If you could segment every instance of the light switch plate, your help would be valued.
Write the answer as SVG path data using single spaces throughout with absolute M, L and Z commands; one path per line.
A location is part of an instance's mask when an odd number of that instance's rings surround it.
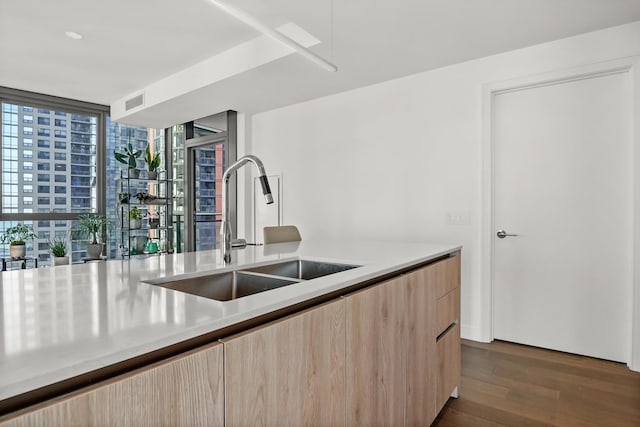
M 467 211 L 452 211 L 446 213 L 446 225 L 469 225 L 470 221 L 470 213 Z

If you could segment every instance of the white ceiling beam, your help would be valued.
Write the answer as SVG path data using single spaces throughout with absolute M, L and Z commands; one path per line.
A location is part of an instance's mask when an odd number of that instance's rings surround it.
M 240 21 L 262 33 L 274 39 L 295 51 L 308 60 L 314 63 L 327 71 L 334 72 L 338 70 L 337 66 L 303 46 L 294 40 L 271 28 L 255 17 L 245 11 L 222 0 L 208 0 L 221 10 Z

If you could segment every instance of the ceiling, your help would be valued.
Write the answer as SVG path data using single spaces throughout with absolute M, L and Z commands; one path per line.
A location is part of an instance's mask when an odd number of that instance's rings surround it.
M 222 12 L 206 0 L 112 0 L 107 2 L 86 0 L 0 0 L 0 85 L 108 105 L 112 105 L 138 92 L 151 89 L 154 84 L 171 79 L 174 95 L 123 117 L 122 121 L 154 127 L 162 127 L 230 109 L 251 113 L 263 111 L 431 69 L 587 32 L 640 20 L 640 0 L 228 0 L 273 27 L 292 22 L 321 42 L 309 48 L 337 65 L 338 73 L 327 72 L 293 52 L 260 65 L 208 82 L 195 89 L 186 85 L 183 93 L 175 90 L 180 84 L 179 72 L 214 58 L 260 36 L 258 32 Z M 83 34 L 84 40 L 72 40 L 63 33 L 70 30 Z

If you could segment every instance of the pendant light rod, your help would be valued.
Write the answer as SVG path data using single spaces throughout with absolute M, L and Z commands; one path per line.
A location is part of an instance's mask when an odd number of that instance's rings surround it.
M 303 46 L 297 42 L 281 33 L 271 28 L 255 17 L 241 9 L 231 5 L 225 1 L 217 0 L 208 0 L 221 10 L 247 25 L 287 46 L 295 51 L 308 60 L 328 71 L 333 72 L 337 71 L 337 66 Z

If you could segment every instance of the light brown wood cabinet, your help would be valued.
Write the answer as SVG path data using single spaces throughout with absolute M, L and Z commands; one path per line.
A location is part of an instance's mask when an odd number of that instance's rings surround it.
M 46 403 L 40 407 L 31 408 L 0 423 L 1 427 L 54 426 L 158 426 L 162 425 L 181 426 L 205 425 L 210 426 L 224 426 L 223 387 L 223 361 L 222 344 L 216 343 L 129 374 L 121 376 L 95 387 L 88 388 L 83 390 Z
M 436 407 L 438 413 L 446 403 L 453 391 L 458 387 L 460 380 L 460 334 L 459 325 L 455 323 L 438 341 L 436 345 L 437 357 L 436 392 Z
M 408 296 L 407 276 L 401 276 L 386 282 L 363 290 L 346 297 L 346 363 L 347 377 L 346 390 L 347 426 L 404 426 L 406 384 L 407 320 L 406 311 Z
M 346 322 L 347 344 L 346 355 L 347 425 L 377 426 L 390 425 L 422 426 L 431 424 L 447 399 L 459 383 L 460 367 L 459 307 L 460 255 L 437 262 L 385 282 L 346 296 Z M 437 342 L 438 335 L 448 328 L 445 340 Z M 447 325 L 440 329 L 439 319 L 446 319 Z
M 226 426 L 299 426 L 312 425 L 339 426 L 344 424 L 345 408 L 345 371 L 344 367 L 345 353 L 344 301 L 339 299 L 224 340 L 226 413 Z
M 432 272 L 432 279 L 436 281 L 436 320 L 435 324 L 436 346 L 436 359 L 437 363 L 436 374 L 436 414 L 440 411 L 452 394 L 457 395 L 457 389 L 460 383 L 461 364 L 460 345 L 460 255 L 448 259 L 440 263 L 434 264 Z
M 252 329 L 159 363 L 5 417 L 0 422 L 0 427 L 51 425 L 68 426 L 204 425 L 211 426 L 280 425 L 367 426 L 422 426 L 431 424 L 460 381 L 460 255 L 449 257 L 339 298 Z
M 436 417 L 435 395 L 436 367 L 434 362 L 436 354 L 435 343 L 436 336 L 434 327 L 436 315 L 435 310 L 435 288 L 429 284 L 433 282 L 433 267 L 429 266 L 417 270 L 408 274 L 408 302 L 407 306 L 408 330 L 407 369 L 406 426 L 423 426 L 431 423 Z

